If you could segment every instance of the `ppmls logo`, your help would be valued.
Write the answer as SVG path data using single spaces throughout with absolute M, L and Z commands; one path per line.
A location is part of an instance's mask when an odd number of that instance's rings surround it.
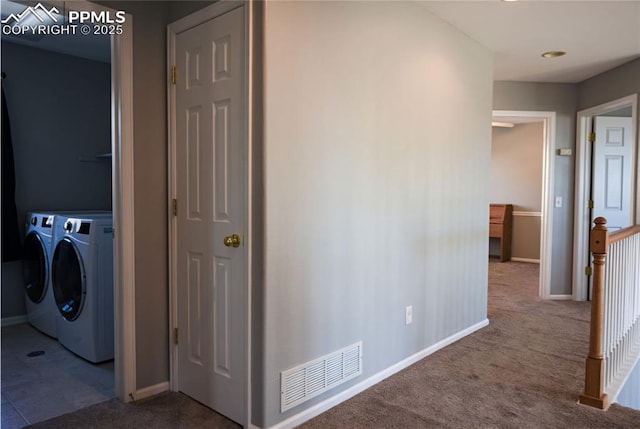
M 8 1 L 12 8 L 4 12 L 11 12 L 8 16 L 3 13 L 2 26 L 2 34 L 8 36 L 18 36 L 33 40 L 38 40 L 47 35 L 81 34 L 86 35 L 119 35 L 123 33 L 123 25 L 126 19 L 126 13 L 122 11 L 83 11 L 67 10 L 67 16 L 63 16 L 55 6 L 49 9 L 40 3 L 33 7 L 29 6 L 20 12 L 20 8 L 16 9 L 17 3 Z
M 50 22 L 57 23 L 58 21 L 55 15 L 59 16 L 59 12 L 57 8 L 53 7 L 49 10 L 40 3 L 33 7 L 28 7 L 21 13 L 19 15 L 11 14 L 0 22 L 3 24 L 18 24 L 29 19 L 30 17 L 34 17 L 41 23 Z

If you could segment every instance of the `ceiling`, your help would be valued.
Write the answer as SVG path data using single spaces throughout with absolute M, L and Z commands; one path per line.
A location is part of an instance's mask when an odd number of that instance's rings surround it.
M 494 53 L 494 80 L 577 83 L 636 58 L 640 57 L 640 1 L 588 1 L 530 0 L 511 1 L 491 0 L 461 1 L 433 1 L 417 0 L 419 4 L 483 45 Z M 544 51 L 566 51 L 567 55 L 552 59 L 545 59 L 540 56 Z
M 417 3 L 495 53 L 494 80 L 576 83 L 632 60 L 640 56 L 640 0 L 614 1 L 610 0 L 598 1 L 523 0 L 506 2 L 501 0 L 449 1 L 416 0 Z M 106 62 L 110 61 L 109 37 L 71 36 L 49 36 L 37 41 L 3 35 L 3 39 L 36 47 Z M 0 0 L 3 16 L 16 8 L 24 9 L 23 3 Z M 560 50 L 568 52 L 566 56 L 553 59 L 543 59 L 540 54 L 552 50 Z

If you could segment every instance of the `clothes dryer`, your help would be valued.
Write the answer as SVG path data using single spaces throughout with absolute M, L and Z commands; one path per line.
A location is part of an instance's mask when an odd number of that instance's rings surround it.
M 54 246 L 51 269 L 52 277 L 52 288 L 58 315 L 57 329 L 59 342 L 69 350 L 91 362 L 95 363 L 113 359 L 114 355 L 113 234 L 113 223 L 111 214 L 94 214 L 87 215 L 58 216 L 55 221 L 53 238 Z

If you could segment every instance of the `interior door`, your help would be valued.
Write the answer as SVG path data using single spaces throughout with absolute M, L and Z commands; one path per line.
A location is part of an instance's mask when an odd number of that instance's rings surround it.
M 608 231 L 614 231 L 632 225 L 634 200 L 632 183 L 633 177 L 634 154 L 632 136 L 632 118 L 624 117 L 596 116 L 593 123 L 593 131 L 596 137 L 592 148 L 592 175 L 591 192 L 593 204 L 589 229 L 593 226 L 594 219 L 598 217 L 606 218 Z M 592 295 L 592 282 L 589 278 L 588 287 L 588 300 Z M 588 259 L 591 264 L 590 253 Z
M 607 227 L 611 232 L 633 225 L 633 197 L 632 193 L 633 165 L 632 118 L 599 116 L 594 118 L 594 128 L 596 136 L 593 149 L 593 165 L 592 182 L 593 202 L 592 221 L 597 217 L 603 217 L 607 219 Z
M 235 421 L 242 422 L 244 417 L 246 374 L 246 292 L 245 281 L 246 253 L 243 241 L 246 227 L 245 138 L 243 134 L 244 42 L 244 8 L 239 8 L 176 35 L 177 82 L 176 95 L 176 195 L 178 204 L 176 227 L 177 304 L 179 337 L 178 344 L 178 385 L 179 390 Z

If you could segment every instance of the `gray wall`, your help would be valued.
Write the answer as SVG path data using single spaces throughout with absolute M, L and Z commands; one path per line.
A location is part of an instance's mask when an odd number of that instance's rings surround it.
M 577 110 L 581 110 L 592 107 L 636 93 L 640 93 L 640 58 L 594 77 L 593 77 L 578 84 L 578 97 Z
M 10 115 L 16 172 L 16 202 L 20 219 L 24 219 L 25 213 L 31 210 L 66 210 L 111 209 L 111 164 L 109 158 L 101 160 L 94 156 L 111 152 L 110 116 L 111 96 L 110 65 L 71 56 L 36 49 L 2 41 L 2 69 L 8 76 L 3 85 Z
M 491 122 L 492 56 L 483 47 L 412 2 L 268 2 L 265 6 L 265 104 L 264 151 L 265 227 L 264 340 L 261 353 L 263 391 L 255 392 L 264 402 L 253 423 L 268 427 L 354 385 L 428 347 L 485 320 L 487 308 L 487 252 Z M 364 375 L 285 413 L 280 413 L 279 372 L 359 341 L 363 340 Z M 413 324 L 405 326 L 404 317 L 406 305 L 413 305 Z
M 2 262 L 1 269 L 1 308 L 2 306 L 1 315 L 2 319 L 18 317 L 25 317 L 26 313 L 24 287 L 24 283 L 22 271 L 22 261 L 13 261 L 11 262 Z
M 195 12 L 216 2 L 215 0 L 198 0 L 194 1 L 186 0 L 177 0 L 168 2 L 168 18 L 167 23 L 171 23 L 179 19 Z
M 7 75 L 2 84 L 5 94 L 10 118 L 16 175 L 16 203 L 22 235 L 26 212 L 34 210 L 107 210 L 111 208 L 111 158 L 97 159 L 96 155 L 110 152 L 110 65 L 2 41 L 2 69 Z M 3 264 L 2 301 L 2 318 L 25 314 L 23 289 L 20 269 Z
M 146 1 L 143 6 L 126 5 L 123 10 L 134 11 L 134 135 L 135 197 L 136 341 L 137 387 L 143 388 L 168 380 L 169 350 L 167 333 L 169 324 L 168 309 L 168 275 L 167 170 L 166 81 L 166 41 L 167 5 L 161 2 L 150 6 Z
M 542 121 L 537 123 L 519 124 L 512 128 L 493 127 L 492 139 L 491 190 L 491 202 L 513 204 L 514 208 L 512 246 L 512 257 L 538 260 L 540 253 L 540 218 L 542 190 L 543 144 L 544 137 Z M 491 239 L 490 254 L 495 255 L 499 254 L 499 239 Z
M 629 376 L 626 383 L 625 383 L 620 391 L 616 402 L 624 406 L 640 410 L 640 361 L 638 361 Z
M 556 111 L 556 148 L 571 148 L 575 151 L 575 117 L 577 102 L 577 84 L 567 84 L 515 82 L 496 81 L 494 85 L 494 95 L 493 108 L 497 110 Z M 551 253 L 551 294 L 566 295 L 572 295 L 573 222 L 574 178 L 574 157 L 556 156 L 555 160 L 554 185 L 550 201 L 553 212 L 553 222 L 552 231 L 553 239 Z M 553 208 L 553 200 L 554 196 L 562 196 L 564 201 L 563 208 Z

